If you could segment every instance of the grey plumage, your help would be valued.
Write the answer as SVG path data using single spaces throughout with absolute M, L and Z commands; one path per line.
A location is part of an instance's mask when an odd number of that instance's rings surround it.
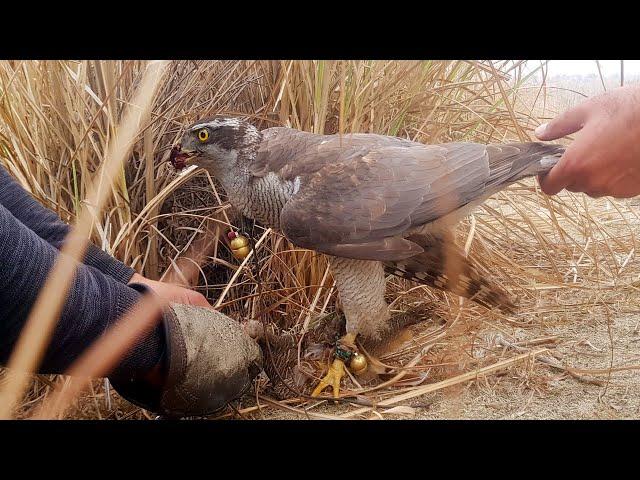
M 301 185 L 299 192 L 287 202 L 280 215 L 281 230 L 294 244 L 333 255 L 360 259 L 388 261 L 408 258 L 423 251 L 418 245 L 406 239 L 404 234 L 447 215 L 472 203 L 478 203 L 517 180 L 543 169 L 536 168 L 542 158 L 557 154 L 561 151 L 559 146 L 534 143 L 502 146 L 488 146 L 472 143 L 456 143 L 440 145 L 425 145 L 387 137 L 359 135 L 353 145 L 351 136 L 344 136 L 341 147 L 339 137 L 315 136 L 304 140 L 301 153 L 294 157 L 295 167 L 290 163 L 275 171 L 266 169 L 284 177 L 299 176 Z M 261 156 L 274 159 L 275 168 L 279 167 L 280 157 L 268 155 L 268 145 L 259 149 L 257 160 L 261 161 Z M 367 146 L 360 144 L 366 140 L 371 143 Z M 310 152 L 320 152 L 314 157 Z
M 384 263 L 386 271 L 471 298 L 487 306 L 498 305 L 509 312 L 513 307 L 504 290 L 481 274 L 452 242 L 450 228 L 472 208 L 515 181 L 548 171 L 565 150 L 561 146 L 534 142 L 493 145 L 460 142 L 435 145 L 428 145 L 399 138 L 372 134 L 319 135 L 280 127 L 259 131 L 246 122 L 221 117 L 198 121 L 183 137 L 182 149 L 221 181 L 232 203 L 246 215 L 280 231 L 295 245 L 337 257 L 374 262 L 360 271 L 375 267 L 375 261 Z M 197 132 L 208 128 L 210 140 L 198 141 Z

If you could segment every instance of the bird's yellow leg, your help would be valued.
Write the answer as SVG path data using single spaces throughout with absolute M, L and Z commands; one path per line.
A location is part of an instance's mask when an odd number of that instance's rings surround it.
M 327 374 L 320 382 L 311 395 L 313 397 L 317 397 L 327 386 L 332 386 L 333 394 L 334 398 L 338 398 L 341 380 L 345 375 L 345 363 L 339 358 L 335 358 L 332 363 Z M 356 335 L 352 333 L 349 333 L 342 338 L 339 342 L 341 344 L 351 348 L 355 348 L 355 339 Z
M 317 397 L 327 386 L 332 386 L 334 398 L 338 398 L 340 385 L 341 380 L 345 374 L 345 366 L 343 361 L 336 358 L 331 365 L 327 374 L 320 382 L 311 395 L 313 397 Z
M 355 342 L 356 336 L 356 334 L 352 333 L 347 333 L 339 342 L 340 344 L 345 345 L 351 348 L 356 348 Z

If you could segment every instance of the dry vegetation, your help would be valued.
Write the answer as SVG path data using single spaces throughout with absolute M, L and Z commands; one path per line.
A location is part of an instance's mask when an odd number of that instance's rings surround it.
M 370 132 L 395 135 L 430 143 L 460 140 L 488 143 L 530 139 L 539 119 L 556 113 L 548 90 L 522 76 L 522 62 L 276 61 L 231 61 L 209 62 L 177 61 L 167 67 L 150 113 L 93 226 L 92 241 L 150 278 L 160 278 L 167 271 L 184 269 L 194 249 L 204 253 L 193 278 L 184 278 L 226 313 L 240 320 L 260 315 L 284 331 L 299 334 L 312 319 L 336 309 L 336 296 L 324 257 L 292 247 L 284 238 L 238 217 L 224 202 L 224 192 L 200 169 L 178 176 L 166 164 L 170 149 L 193 119 L 215 113 L 242 114 L 261 127 L 284 125 L 315 132 Z M 612 347 L 599 369 L 574 369 L 557 347 L 573 339 L 545 334 L 549 328 L 588 317 L 607 332 L 617 316 L 637 312 L 638 263 L 635 257 L 639 210 L 630 201 L 592 200 L 568 193 L 551 199 L 541 194 L 534 181 L 519 183 L 499 194 L 459 227 L 459 240 L 520 302 L 519 314 L 507 317 L 470 303 L 393 277 L 388 280 L 388 298 L 394 309 L 425 317 L 380 360 L 390 366 L 384 386 L 375 390 L 351 383 L 346 393 L 358 396 L 358 403 L 336 409 L 295 398 L 281 403 L 270 399 L 263 380 L 258 386 L 260 407 L 314 415 L 372 416 L 367 403 L 382 402 L 374 415 L 404 415 L 426 406 L 434 392 L 472 380 L 481 390 L 496 372 L 513 371 L 519 388 L 536 393 L 550 390 L 549 375 L 570 375 L 575 381 L 608 384 L 616 374 L 615 368 L 636 368 L 618 361 Z M 32 194 L 70 223 L 74 221 L 103 161 L 121 116 L 140 81 L 145 61 L 4 61 L 0 63 L 0 160 Z M 125 403 L 96 380 L 68 413 L 68 418 L 149 418 L 148 413 Z M 250 260 L 239 266 L 218 236 L 231 222 L 260 242 Z M 35 377 L 16 415 L 24 418 L 64 377 Z M 222 416 L 252 416 L 260 409 L 245 402 Z

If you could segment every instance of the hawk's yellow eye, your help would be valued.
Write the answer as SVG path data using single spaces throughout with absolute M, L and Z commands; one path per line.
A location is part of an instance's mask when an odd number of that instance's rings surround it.
M 198 137 L 201 142 L 206 142 L 209 137 L 209 133 L 207 129 L 200 129 L 198 133 Z

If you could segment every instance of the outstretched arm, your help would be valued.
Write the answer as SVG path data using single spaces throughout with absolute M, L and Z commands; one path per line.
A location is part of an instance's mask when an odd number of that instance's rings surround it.
M 65 237 L 70 229 L 54 212 L 44 207 L 23 189 L 1 165 L 0 168 L 0 205 L 4 206 L 16 219 L 52 246 L 59 250 L 62 246 Z M 211 308 L 205 297 L 201 294 L 192 290 L 168 283 L 155 281 L 146 278 L 100 249 L 94 245 L 90 243 L 85 254 L 84 263 L 97 269 L 123 284 L 140 283 L 150 288 L 158 295 L 165 300 L 183 304 L 187 304 Z
M 212 309 L 174 303 L 164 309 L 157 326 L 140 338 L 111 371 L 108 375 L 117 391 L 128 400 L 149 410 L 169 415 L 207 415 L 245 392 L 261 368 L 261 350 L 243 331 L 237 322 Z M 147 286 L 134 284 L 130 287 L 85 264 L 79 263 L 59 319 L 38 371 L 42 373 L 63 373 L 83 352 L 136 303 Z M 0 205 L 0 364 L 6 364 L 19 337 L 33 305 L 60 252 L 15 218 L 4 206 Z M 179 287 L 149 281 L 151 289 L 168 301 L 189 291 Z M 195 303 L 189 298 L 182 298 L 185 303 Z
M 552 195 L 564 189 L 575 192 L 583 192 L 592 197 L 609 196 L 620 198 L 632 197 L 640 194 L 640 86 L 629 86 L 615 89 L 587 100 L 562 114 L 550 122 L 542 125 L 534 132 L 540 140 L 554 140 L 573 133 L 579 132 L 558 163 L 547 175 L 540 179 L 541 188 L 546 193 Z
M 59 320 L 39 371 L 43 373 L 62 373 L 81 353 L 139 299 L 140 292 L 102 273 L 94 267 L 79 264 Z M 6 363 L 26 321 L 29 313 L 59 253 L 56 249 L 15 218 L 8 209 L 0 204 L 0 363 Z M 116 377 L 129 380 L 146 376 L 161 360 L 165 346 L 163 331 L 159 326 L 137 344 L 122 361 L 114 373 Z
M 0 202 L 13 216 L 47 242 L 56 248 L 60 249 L 68 232 L 71 227 L 64 222 L 52 211 L 44 207 L 16 182 L 13 177 L 0 165 Z M 109 255 L 93 244 L 89 244 L 84 260 L 85 264 L 92 266 L 122 283 L 128 283 L 134 274 L 134 270 Z

